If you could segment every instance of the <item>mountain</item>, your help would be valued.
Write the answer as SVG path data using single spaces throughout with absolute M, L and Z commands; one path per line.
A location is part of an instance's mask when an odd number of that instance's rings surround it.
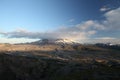
M 30 43 L 33 44 L 75 44 L 79 42 L 73 40 L 67 39 L 43 39 Z

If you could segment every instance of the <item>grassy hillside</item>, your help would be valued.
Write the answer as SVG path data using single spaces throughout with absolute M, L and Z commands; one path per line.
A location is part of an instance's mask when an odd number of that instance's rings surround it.
M 86 46 L 80 45 L 76 47 L 76 46 L 67 45 L 66 44 L 64 48 L 59 45 L 46 45 L 42 46 L 30 45 L 1 45 L 0 58 L 0 80 L 103 80 L 119 80 L 120 78 L 120 56 L 119 51 L 115 51 L 108 49 L 100 48 L 92 45 Z M 7 50 L 11 48 L 14 48 L 10 50 Z M 27 48 L 27 50 L 24 49 Z
M 109 80 L 118 80 L 120 79 L 119 74 L 120 76 L 120 65 L 117 63 L 113 61 L 111 61 L 107 63 L 106 64 L 94 61 L 92 61 L 88 63 L 84 63 L 72 62 L 60 60 L 47 58 L 35 57 L 34 57 L 16 56 L 4 54 L 0 54 L 0 80 L 74 80 L 102 80 L 100 79 Z

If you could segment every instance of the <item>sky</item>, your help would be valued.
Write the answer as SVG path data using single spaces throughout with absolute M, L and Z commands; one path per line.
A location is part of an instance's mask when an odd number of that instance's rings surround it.
M 106 42 L 107 39 L 108 43 L 110 41 L 118 43 L 120 43 L 120 0 L 0 0 L 0 43 L 19 43 L 35 41 L 41 39 L 46 38 L 55 39 L 62 38 L 69 39 L 81 42 L 84 41 L 89 42 L 93 40 Z

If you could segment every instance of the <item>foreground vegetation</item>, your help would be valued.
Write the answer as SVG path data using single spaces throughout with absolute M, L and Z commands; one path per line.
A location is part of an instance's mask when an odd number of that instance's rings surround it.
M 67 45 L 67 47 L 61 48 L 58 46 L 50 46 L 45 49 L 40 50 L 41 48 L 38 47 L 30 48 L 30 50 L 19 50 L 22 49 L 26 49 L 24 48 L 25 44 L 21 49 L 20 47 L 22 46 L 18 45 L 18 47 L 14 50 L 8 51 L 10 50 L 1 50 L 0 55 L 0 80 L 103 80 L 119 80 L 120 78 L 120 56 L 119 51 L 104 49 L 98 47 L 92 46 L 73 46 Z M 12 46 L 13 49 L 13 46 L 12 45 L 7 45 L 7 47 L 8 47 Z M 46 49 L 48 49 L 50 50 L 46 50 Z M 57 47 L 57 51 L 56 49 Z

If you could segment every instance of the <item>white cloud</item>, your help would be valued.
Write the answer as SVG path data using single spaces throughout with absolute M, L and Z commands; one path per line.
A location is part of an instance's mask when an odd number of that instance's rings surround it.
M 120 8 L 119 8 L 109 11 L 106 13 L 104 15 L 106 19 L 103 24 L 110 30 L 118 30 L 119 29 L 120 31 Z
M 95 39 L 104 39 L 102 40 L 106 39 L 104 40 L 109 39 L 117 39 L 113 37 L 100 37 Z
M 53 39 L 64 38 L 68 39 L 77 40 L 88 39 L 95 35 L 97 35 L 97 33 L 102 34 L 102 31 L 105 31 L 103 32 L 107 31 L 106 33 L 110 35 L 108 32 L 110 31 L 114 32 L 116 31 L 120 31 L 120 8 L 118 8 L 107 12 L 104 14 L 105 18 L 104 20 L 100 21 L 95 20 L 91 20 L 85 21 L 79 24 L 77 24 L 71 27 L 69 26 L 65 26 L 60 28 L 53 31 L 45 32 L 32 32 L 22 29 L 18 29 L 14 31 L 10 32 L 0 32 L 0 34 L 1 34 L 10 38 L 25 38 L 38 39 L 49 38 Z M 104 37 L 104 34 L 103 37 L 101 39 L 113 39 L 115 38 L 108 37 Z
M 91 20 L 89 20 L 81 24 L 75 25 L 78 27 L 82 30 L 94 29 L 99 30 L 104 30 L 105 29 L 104 25 L 99 23 L 99 22 Z
M 101 9 L 100 7 L 100 11 L 102 11 L 102 12 L 110 10 L 111 9 L 105 6 L 104 5 Z
M 20 43 L 33 42 L 38 40 L 39 39 L 34 39 L 22 38 L 0 38 L 0 43 L 13 43 L 11 44 L 16 43 Z
M 69 22 L 74 22 L 76 20 L 74 19 L 70 19 Z
M 45 33 L 37 32 L 32 32 L 22 29 L 18 29 L 14 31 L 10 32 L 0 32 L 0 34 L 2 34 L 10 38 L 29 38 L 36 39 L 40 38 L 38 39 L 49 38 L 53 39 L 64 38 L 68 39 L 77 40 L 86 39 L 93 35 L 97 32 L 95 29 L 91 29 L 97 27 L 99 24 L 91 20 L 84 22 L 80 24 L 72 26 L 73 27 L 66 27 L 68 26 L 60 28 L 54 31 L 44 32 Z
M 96 34 L 96 31 L 94 30 L 92 31 L 88 31 L 88 34 L 92 35 Z

